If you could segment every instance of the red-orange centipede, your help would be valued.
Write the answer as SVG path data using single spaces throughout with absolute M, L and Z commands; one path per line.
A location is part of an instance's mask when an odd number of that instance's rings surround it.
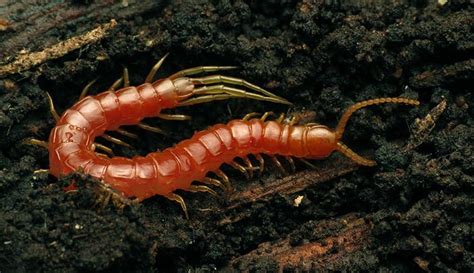
M 137 124 L 144 118 L 158 116 L 161 110 L 181 106 L 234 97 L 241 97 L 281 103 L 289 102 L 271 93 L 240 79 L 217 75 L 198 78 L 186 77 L 196 73 L 229 69 L 234 67 L 201 67 L 184 70 L 163 79 L 150 83 L 151 79 L 159 66 L 163 62 L 163 58 L 149 75 L 147 82 L 137 87 L 130 86 L 115 91 L 107 91 L 94 96 L 87 96 L 68 109 L 58 120 L 56 125 L 52 130 L 48 141 L 50 173 L 57 177 L 79 170 L 106 183 L 126 197 L 133 197 L 142 200 L 158 194 L 180 203 L 186 213 L 186 208 L 183 199 L 173 192 L 179 189 L 195 191 L 212 191 L 209 187 L 192 185 L 193 181 L 223 186 L 218 180 L 205 177 L 211 171 L 226 179 L 219 169 L 223 163 L 233 164 L 235 158 L 239 157 L 248 162 L 248 154 L 254 154 L 263 166 L 260 154 L 290 156 L 299 158 L 320 159 L 327 157 L 335 151 L 339 151 L 361 165 L 374 166 L 375 162 L 361 157 L 342 143 L 341 138 L 348 120 L 355 111 L 366 106 L 385 103 L 399 103 L 418 106 L 419 101 L 406 98 L 378 98 L 357 103 L 347 109 L 340 120 L 335 130 L 318 124 L 295 125 L 294 120 L 283 124 L 282 119 L 274 121 L 266 121 L 267 114 L 257 119 L 249 115 L 239 120 L 233 120 L 226 124 L 219 124 L 197 133 L 192 137 L 160 152 L 152 152 L 145 156 L 104 158 L 95 153 L 94 139 L 108 130 L 117 130 L 119 126 Z M 253 93 L 228 86 L 228 84 L 245 86 L 257 92 Z

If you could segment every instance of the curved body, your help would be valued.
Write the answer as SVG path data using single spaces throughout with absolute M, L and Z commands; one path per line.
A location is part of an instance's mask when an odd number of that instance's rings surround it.
M 64 113 L 51 133 L 49 138 L 50 172 L 57 177 L 81 169 L 87 174 L 102 180 L 128 197 L 135 197 L 142 200 L 155 195 L 167 196 L 177 189 L 187 189 L 193 181 L 202 180 L 208 172 L 216 171 L 223 163 L 231 163 L 235 157 L 243 157 L 249 154 L 275 154 L 316 158 L 327 157 L 334 149 L 335 136 L 331 141 L 330 131 L 323 126 L 299 126 L 283 125 L 274 121 L 264 122 L 256 118 L 248 121 L 234 120 L 226 124 L 220 124 L 197 133 L 191 138 L 161 152 L 153 152 L 144 157 L 138 156 L 130 159 L 122 157 L 104 158 L 97 155 L 94 151 L 93 143 L 95 138 L 108 130 L 116 130 L 119 126 L 136 124 L 143 118 L 157 116 L 162 109 L 176 107 L 181 99 L 187 97 L 193 85 L 184 81 L 179 87 L 176 82 L 166 79 L 151 84 L 147 83 L 137 87 L 126 87 L 115 92 L 110 91 L 82 99 Z M 315 145 L 320 147 L 315 150 Z
M 163 109 L 236 97 L 255 99 L 288 104 L 289 102 L 241 79 L 217 75 L 200 78 L 190 78 L 183 76 L 208 71 L 213 71 L 227 67 L 198 67 L 179 72 L 167 78 L 135 87 L 126 87 L 116 91 L 109 91 L 82 99 L 65 112 L 58 120 L 50 135 L 48 144 L 50 168 L 50 173 L 57 177 L 79 170 L 103 181 L 126 196 L 142 200 L 155 195 L 162 195 L 179 202 L 186 212 L 184 201 L 173 193 L 176 189 L 192 190 L 192 181 L 202 181 L 208 172 L 216 172 L 223 163 L 231 163 L 237 157 L 245 158 L 249 154 L 260 154 L 292 156 L 301 158 L 320 159 L 328 156 L 337 149 L 360 165 L 373 166 L 375 162 L 359 156 L 340 141 L 346 124 L 350 116 L 359 109 L 371 105 L 386 103 L 399 103 L 418 106 L 419 101 L 403 98 L 379 98 L 356 103 L 344 113 L 335 130 L 319 125 L 310 124 L 302 125 L 283 124 L 276 121 L 261 121 L 266 118 L 234 120 L 226 124 L 219 124 L 197 133 L 191 138 L 161 152 L 153 152 L 144 157 L 138 156 L 132 158 L 118 157 L 106 158 L 98 156 L 95 152 L 94 139 L 108 130 L 117 130 L 119 126 L 137 124 L 144 118 L 158 116 Z M 252 93 L 239 89 L 227 87 L 226 83 L 245 86 L 261 94 Z M 225 83 L 219 85 L 207 85 L 205 84 Z M 204 86 L 195 89 L 195 84 Z

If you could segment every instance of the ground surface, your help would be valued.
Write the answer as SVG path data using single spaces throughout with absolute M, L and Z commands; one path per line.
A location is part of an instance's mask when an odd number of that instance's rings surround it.
M 8 1 L 0 6 L 0 148 L 0 272 L 60 272 L 135 271 L 140 272 L 206 270 L 257 272 L 300 269 L 399 272 L 473 272 L 474 197 L 473 106 L 474 67 L 473 10 L 466 3 L 450 1 L 442 7 L 422 1 L 381 6 L 367 1 L 350 5 L 322 4 L 329 1 L 301 1 L 218 1 L 120 2 L 84 1 L 39 3 Z M 44 175 L 32 175 L 33 170 L 48 167 L 47 152 L 39 147 L 23 145 L 22 140 L 32 137 L 46 140 L 54 122 L 49 114 L 45 91 L 49 91 L 61 112 L 74 103 L 84 85 L 100 75 L 94 90 L 103 90 L 120 75 L 124 64 L 131 70 L 131 83 L 140 83 L 154 62 L 167 52 L 171 53 L 159 75 L 164 76 L 180 69 L 200 65 L 238 65 L 242 69 L 231 73 L 267 88 L 293 102 L 292 111 L 310 111 L 320 123 L 334 126 L 343 109 L 355 101 L 376 97 L 399 96 L 418 98 L 423 104 L 416 108 L 401 106 L 374 107 L 360 112 L 350 122 L 345 138 L 350 146 L 375 158 L 379 166 L 372 168 L 358 168 L 344 158 L 336 155 L 317 163 L 317 170 L 310 170 L 299 164 L 295 174 L 280 174 L 267 159 L 269 172 L 248 182 L 237 171 L 228 171 L 237 190 L 230 198 L 219 200 L 204 194 L 182 193 L 189 205 L 191 220 L 185 220 L 178 206 L 160 197 L 153 198 L 121 212 L 110 205 L 101 210 L 94 206 L 93 180 L 78 174 L 58 180 Z M 193 122 L 150 121 L 174 133 L 166 137 L 129 128 L 141 134 L 140 141 L 129 140 L 135 149 L 112 148 L 122 155 L 145 154 L 158 148 L 164 148 L 190 136 L 196 130 L 255 111 L 287 112 L 284 106 L 244 101 L 231 101 L 206 104 L 176 111 L 194 116 Z M 51 52 L 35 63 L 40 57 L 28 54 L 54 47 L 57 42 L 85 33 L 113 19 L 117 22 L 100 37 L 56 56 Z M 422 119 L 445 97 L 447 106 L 417 147 L 406 149 L 416 118 Z M 61 188 L 74 180 L 85 185 L 78 192 L 66 194 Z M 19 55 L 33 63 L 22 61 L 10 66 Z

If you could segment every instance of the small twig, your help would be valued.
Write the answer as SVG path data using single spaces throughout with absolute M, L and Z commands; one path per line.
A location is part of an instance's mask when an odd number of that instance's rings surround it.
M 64 56 L 70 52 L 102 39 L 107 33 L 107 32 L 116 27 L 117 23 L 113 18 L 109 23 L 105 23 L 90 31 L 84 34 L 67 39 L 41 51 L 25 54 L 18 55 L 14 61 L 6 65 L 0 66 L 0 78 L 11 74 L 18 73 L 27 70 L 48 60 L 55 59 Z
M 423 119 L 416 119 L 414 124 L 412 127 L 411 135 L 408 143 L 405 149 L 407 150 L 411 150 L 415 148 L 424 142 L 434 128 L 436 124 L 436 122 L 439 118 L 441 114 L 445 111 L 447 104 L 447 100 L 443 97 L 439 104 L 432 109 Z

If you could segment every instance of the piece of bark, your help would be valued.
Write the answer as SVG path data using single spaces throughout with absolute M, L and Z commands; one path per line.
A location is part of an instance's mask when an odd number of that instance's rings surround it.
M 162 7 L 165 1 L 92 1 L 86 4 L 79 4 L 71 5 L 70 1 L 34 1 L 30 0 L 24 1 L 20 1 L 8 0 L 0 5 L 0 64 L 4 65 L 9 63 L 20 55 L 35 52 L 39 52 L 69 38 L 82 35 L 113 19 L 120 23 L 120 21 L 141 16 L 141 14 L 148 13 L 156 11 Z

